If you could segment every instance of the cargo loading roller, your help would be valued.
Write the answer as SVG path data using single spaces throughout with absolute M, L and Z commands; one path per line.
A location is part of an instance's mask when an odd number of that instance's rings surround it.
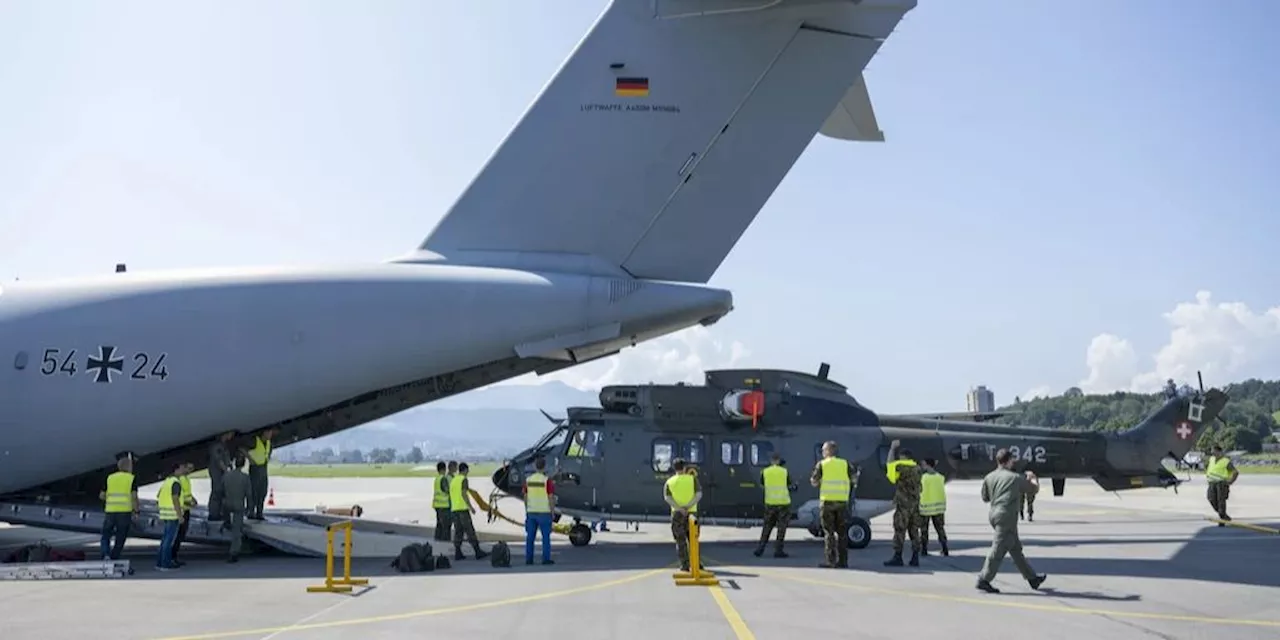
M 353 522 L 353 558 L 395 558 L 404 546 L 414 543 L 433 542 L 434 527 L 409 525 L 299 510 L 271 510 L 265 512 L 265 521 L 245 521 L 244 536 L 248 541 L 286 554 L 307 557 L 324 557 L 326 550 L 325 526 L 335 522 L 349 520 Z M 102 509 L 12 501 L 0 501 L 0 511 L 8 522 L 37 528 L 93 534 L 101 533 L 104 515 Z M 197 506 L 192 510 L 185 543 L 229 547 L 231 539 L 230 533 L 221 529 L 222 521 L 208 521 L 205 507 Z M 159 520 L 157 504 L 154 500 L 140 500 L 140 514 L 135 517 L 128 539 L 161 539 L 164 524 Z M 480 540 L 489 542 L 500 540 L 511 542 L 522 541 L 522 536 L 477 532 Z

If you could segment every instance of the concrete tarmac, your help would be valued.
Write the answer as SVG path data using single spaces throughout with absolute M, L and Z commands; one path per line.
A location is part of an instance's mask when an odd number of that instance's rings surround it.
M 446 571 L 399 575 L 383 561 L 356 560 L 352 573 L 370 579 L 370 587 L 351 595 L 306 593 L 305 587 L 323 582 L 323 560 L 271 556 L 251 557 L 226 565 L 217 549 L 184 548 L 189 563 L 181 572 L 154 572 L 154 542 L 139 541 L 128 550 L 138 573 L 127 579 L 0 583 L 0 609 L 7 637 L 56 639 L 106 635 L 116 638 L 411 638 L 419 636 L 626 639 L 679 634 L 702 638 L 791 638 L 814 634 L 900 639 L 904 632 L 954 636 L 1023 635 L 1042 640 L 1053 638 L 1127 639 L 1137 637 L 1262 639 L 1280 637 L 1280 535 L 1264 532 L 1280 526 L 1280 476 L 1243 476 L 1233 489 L 1230 509 L 1237 522 L 1265 528 L 1220 527 L 1209 521 L 1202 480 L 1173 493 L 1155 488 L 1107 495 L 1090 482 L 1069 481 L 1065 497 L 1053 497 L 1047 485 L 1035 505 L 1035 520 L 1020 525 L 1025 551 L 1036 570 L 1049 575 L 1040 593 L 1030 589 L 1007 558 L 995 583 L 1004 593 L 984 594 L 973 587 L 991 536 L 976 482 L 948 483 L 951 557 L 923 557 L 920 567 L 885 568 L 892 532 L 888 515 L 873 522 L 874 540 L 867 549 L 850 551 L 850 570 L 819 569 L 821 542 L 799 529 L 788 530 L 788 559 L 751 556 L 758 530 L 705 528 L 703 552 L 721 581 L 719 587 L 676 587 L 670 577 L 675 557 L 667 526 L 643 523 L 637 533 L 615 521 L 586 548 L 572 548 L 562 536 L 553 537 L 555 566 L 525 566 L 518 546 L 510 569 L 492 569 L 488 561 L 462 560 Z M 277 508 L 360 505 L 369 519 L 431 522 L 428 481 L 399 479 L 327 480 L 274 478 Z M 11 527 L 0 529 L 0 551 L 43 536 L 62 547 L 89 541 L 88 557 L 96 557 L 96 537 Z M 481 527 L 510 531 L 515 527 L 478 518 Z M 197 498 L 208 493 L 196 483 Z

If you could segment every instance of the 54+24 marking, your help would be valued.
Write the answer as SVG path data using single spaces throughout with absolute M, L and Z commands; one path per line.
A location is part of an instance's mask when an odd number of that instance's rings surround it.
M 125 375 L 125 357 L 113 346 L 98 346 L 96 355 L 88 355 L 84 357 L 83 373 L 95 376 L 96 383 L 109 383 L 114 381 L 113 374 Z M 132 371 L 127 377 L 132 380 L 145 380 L 156 379 L 164 382 L 169 375 L 165 361 L 168 353 L 161 353 L 155 357 L 145 352 L 137 352 L 132 355 L 130 367 Z M 71 377 L 81 372 L 77 364 L 78 351 L 74 349 L 64 351 L 54 348 L 44 349 L 40 373 L 46 376 L 61 374 Z

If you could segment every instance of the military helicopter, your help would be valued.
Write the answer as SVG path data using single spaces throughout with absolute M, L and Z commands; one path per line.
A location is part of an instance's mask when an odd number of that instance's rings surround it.
M 869 520 L 891 510 L 894 488 L 885 475 L 890 443 L 896 439 L 918 459 L 933 458 L 948 480 L 980 478 L 993 469 L 995 452 L 1006 448 L 1016 458 L 1016 469 L 1052 479 L 1054 496 L 1063 496 L 1066 478 L 1090 478 L 1107 491 L 1176 486 L 1183 482 L 1161 464 L 1167 456 L 1179 461 L 1226 406 L 1228 395 L 1220 389 L 1194 391 L 1168 396 L 1164 404 L 1140 423 L 1122 432 L 1110 434 L 1041 427 L 980 424 L 992 414 L 881 415 L 862 406 L 843 385 L 828 379 L 829 365 L 823 363 L 818 374 L 762 369 L 713 370 L 705 373 L 705 385 L 619 385 L 603 387 L 598 408 L 572 407 L 564 419 L 550 418 L 556 427 L 494 473 L 495 498 L 518 497 L 535 458 L 543 457 L 557 482 L 557 511 L 574 519 L 568 533 L 573 546 L 589 545 L 593 532 L 582 520 L 604 519 L 627 522 L 666 522 L 670 514 L 661 492 L 674 458 L 681 457 L 696 468 L 704 488 L 698 516 L 704 525 L 759 527 L 763 520 L 761 473 L 775 451 L 790 465 L 793 516 L 789 526 L 821 536 L 817 491 L 807 479 L 825 441 L 837 441 L 840 455 L 856 465 L 848 546 L 859 550 L 872 540 Z

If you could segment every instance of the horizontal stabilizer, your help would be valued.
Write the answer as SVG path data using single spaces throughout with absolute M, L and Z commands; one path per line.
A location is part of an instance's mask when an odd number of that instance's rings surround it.
M 1155 471 L 1146 474 L 1128 475 L 1096 475 L 1092 478 L 1104 491 L 1117 491 L 1146 488 L 1163 488 L 1176 487 L 1184 481 L 1166 469 L 1160 468 Z
M 854 141 L 877 142 L 885 142 L 884 132 L 880 130 L 869 94 L 864 75 L 860 75 L 822 125 L 820 133 L 831 138 Z

